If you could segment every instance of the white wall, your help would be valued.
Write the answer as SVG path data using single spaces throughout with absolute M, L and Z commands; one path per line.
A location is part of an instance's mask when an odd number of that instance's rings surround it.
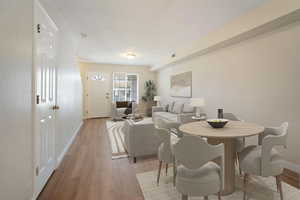
M 56 151 L 58 156 L 61 156 L 71 139 L 78 129 L 82 122 L 82 88 L 80 76 L 78 63 L 76 60 L 76 42 L 72 40 L 71 35 L 60 32 L 59 41 L 59 53 L 58 62 L 59 60 L 58 69 L 58 77 L 57 100 L 57 104 L 60 108 L 57 113 L 56 130 Z M 65 31 L 62 28 L 61 31 Z
M 206 35 L 202 36 L 198 40 L 194 41 L 192 45 L 186 48 L 179 48 L 172 51 L 177 53 L 175 59 L 169 56 L 162 60 L 160 65 L 151 67 L 153 69 L 157 69 L 168 64 L 173 63 L 184 59 L 196 54 L 199 55 L 217 48 L 219 48 L 230 43 L 236 43 L 246 37 L 257 35 L 262 32 L 279 26 L 280 24 L 287 23 L 287 21 L 293 21 L 297 18 L 299 19 L 300 4 L 300 0 L 269 0 L 265 2 L 265 3 L 250 11 L 245 13 Z
M 14 0 L 2 0 L 0 3 L 0 25 L 1 29 L 0 34 L 0 94 L 1 92 L 0 100 L 0 200 L 28 200 L 32 198 L 33 192 L 33 160 L 32 107 L 32 62 L 33 58 L 32 51 L 33 35 L 32 31 L 33 27 L 33 0 L 18 1 Z M 60 156 L 78 128 L 82 121 L 81 100 L 81 94 L 82 90 L 78 63 L 76 61 L 76 49 L 78 37 L 74 37 L 70 30 L 63 17 L 58 15 L 55 9 L 45 6 L 51 16 L 57 24 L 60 30 L 59 36 L 58 69 L 58 105 L 62 108 L 58 111 L 57 118 L 57 125 L 56 144 L 57 156 Z
M 300 159 L 298 151 L 300 142 L 300 81 L 299 77 L 300 73 L 300 42 L 299 38 L 300 32 L 300 23 L 298 22 L 269 33 L 264 34 L 238 44 L 218 50 L 202 56 L 193 58 L 159 71 L 158 78 L 159 93 L 165 100 L 170 100 L 170 75 L 186 71 L 193 71 L 193 97 L 204 97 L 207 104 L 205 111 L 210 117 L 216 117 L 216 108 L 224 108 L 226 112 L 233 112 L 241 118 L 245 120 L 259 123 L 266 126 L 274 126 L 279 124 L 284 121 L 288 121 L 290 125 L 288 143 L 288 151 L 286 154 L 286 158 L 296 163 L 300 164 Z
M 0 0 L 0 25 L 1 29 L 0 34 L 0 123 L 0 200 L 27 200 L 31 199 L 33 189 L 32 184 L 32 127 L 31 123 L 32 109 L 32 41 L 33 9 L 33 4 L 32 0 Z
M 46 0 L 40 1 L 47 11 L 58 27 L 58 56 L 57 73 L 58 77 L 57 100 L 57 105 L 61 108 L 57 111 L 56 120 L 56 151 L 57 159 L 60 161 L 70 143 L 82 122 L 82 87 L 79 66 L 77 60 L 77 46 L 80 41 L 79 33 L 74 33 L 62 14 L 57 11 L 54 4 Z
M 141 99 L 141 98 L 144 94 L 144 85 L 145 81 L 150 80 L 152 80 L 156 82 L 156 72 L 150 70 L 148 66 L 140 66 L 122 65 L 106 64 L 86 63 L 81 62 L 80 65 L 81 71 L 81 75 L 82 77 L 86 77 L 85 73 L 90 72 L 106 72 L 110 74 L 112 76 L 113 72 L 120 72 L 137 73 L 139 76 L 139 97 L 140 99 L 139 104 L 140 104 L 138 108 L 143 112 L 145 112 L 145 105 Z M 87 88 L 84 86 L 84 94 L 86 94 Z M 85 78 L 83 78 L 83 85 L 86 85 L 85 84 Z

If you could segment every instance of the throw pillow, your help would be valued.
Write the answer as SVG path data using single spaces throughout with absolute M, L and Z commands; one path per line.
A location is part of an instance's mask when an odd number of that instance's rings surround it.
M 164 102 L 161 102 L 160 104 L 160 108 L 161 106 L 166 113 L 168 110 L 169 104 Z
M 180 114 L 182 112 L 183 104 L 184 103 L 179 102 L 175 102 L 175 103 L 172 110 L 173 113 Z
M 183 111 L 181 112 L 186 113 L 191 113 L 195 112 L 195 108 L 194 107 L 189 104 L 191 103 L 184 103 L 183 107 Z
M 167 107 L 168 110 L 166 111 L 171 112 L 172 112 L 174 104 L 174 102 L 172 102 L 168 104 L 168 109 Z

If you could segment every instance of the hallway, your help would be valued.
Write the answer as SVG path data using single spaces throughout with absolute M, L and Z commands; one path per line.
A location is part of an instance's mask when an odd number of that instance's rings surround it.
M 156 160 L 151 158 L 134 164 L 128 159 L 111 160 L 111 155 L 109 141 L 106 132 L 105 123 L 106 119 L 89 119 L 91 120 L 86 120 L 80 132 L 76 138 L 68 153 L 66 155 L 59 168 L 54 173 L 46 186 L 38 198 L 40 200 L 101 200 L 140 200 L 144 199 L 135 175 L 135 171 L 145 171 L 153 169 L 156 163 Z

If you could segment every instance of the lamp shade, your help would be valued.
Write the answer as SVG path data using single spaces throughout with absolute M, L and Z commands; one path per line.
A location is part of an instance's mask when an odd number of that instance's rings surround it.
M 205 102 L 204 98 L 192 98 L 190 101 L 190 105 L 194 107 L 201 107 L 205 106 Z
M 154 101 L 160 101 L 160 96 L 154 96 Z

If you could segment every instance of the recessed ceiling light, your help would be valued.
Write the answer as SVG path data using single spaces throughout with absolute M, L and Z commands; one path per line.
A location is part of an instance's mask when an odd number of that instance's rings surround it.
M 128 52 L 123 55 L 128 59 L 134 59 L 136 56 L 137 55 L 132 52 Z

